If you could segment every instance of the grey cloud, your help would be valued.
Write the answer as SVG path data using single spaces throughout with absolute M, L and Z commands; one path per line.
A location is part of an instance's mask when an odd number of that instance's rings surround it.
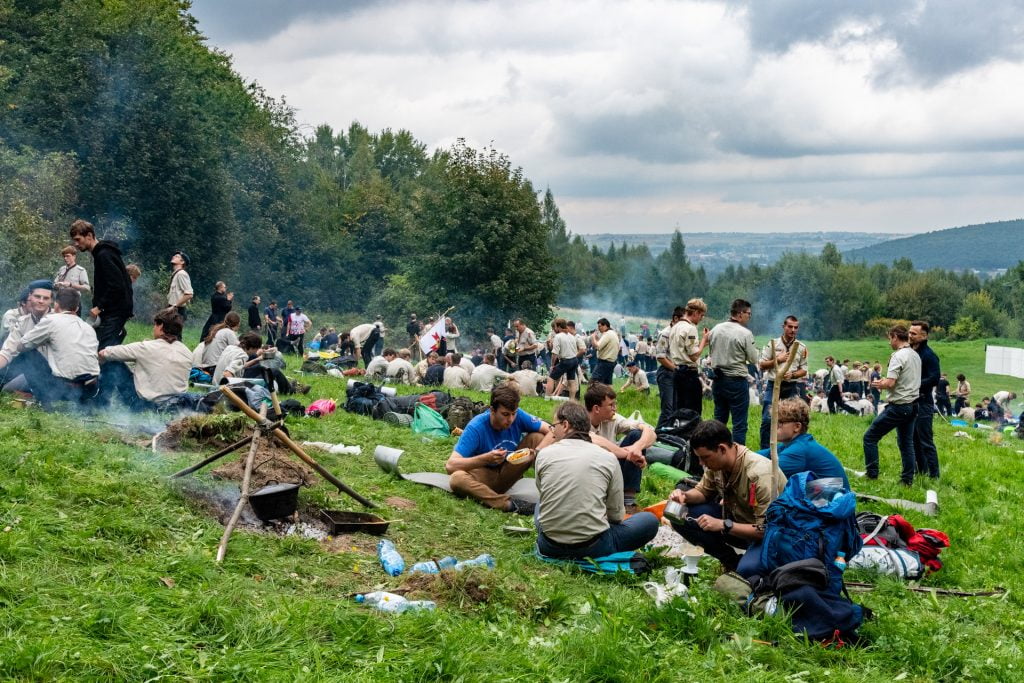
M 383 4 L 372 0 L 346 0 L 342 2 L 331 2 L 327 0 L 194 0 L 189 13 L 199 21 L 199 30 L 216 44 L 264 40 L 284 30 L 295 21 L 303 19 L 324 19 L 352 14 L 369 6 Z
M 861 0 L 830 2 L 819 0 L 775 0 L 771 2 L 732 0 L 729 4 L 735 7 L 746 7 L 751 45 L 757 51 L 781 53 L 800 42 L 831 44 L 854 41 L 893 40 L 899 52 L 893 61 L 879 69 L 874 76 L 878 85 L 893 85 L 909 80 L 933 83 L 959 72 L 1000 59 L 1017 60 L 1024 56 L 1024 3 L 1019 0 L 992 0 L 982 3 L 971 0 Z M 837 35 L 835 31 L 850 21 L 859 21 L 867 27 L 864 34 Z

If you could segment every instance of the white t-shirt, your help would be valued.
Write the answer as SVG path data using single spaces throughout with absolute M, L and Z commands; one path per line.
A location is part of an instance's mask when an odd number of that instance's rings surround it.
M 459 366 L 447 367 L 444 372 L 443 385 L 448 388 L 467 389 L 471 387 L 471 376 L 465 369 Z
M 22 337 L 21 343 L 28 349 L 37 348 L 45 358 L 54 376 L 70 380 L 85 374 L 97 376 L 100 371 L 97 354 L 98 343 L 94 329 L 74 313 L 50 313 L 42 318 L 38 324 Z
M 307 323 L 311 323 L 311 320 L 303 313 L 297 312 L 292 314 L 289 320 L 289 335 L 301 335 L 305 333 Z
M 482 364 L 474 369 L 471 378 L 471 388 L 480 391 L 489 392 L 493 389 L 494 383 L 496 378 L 503 378 L 509 375 L 495 366 L 487 364 Z

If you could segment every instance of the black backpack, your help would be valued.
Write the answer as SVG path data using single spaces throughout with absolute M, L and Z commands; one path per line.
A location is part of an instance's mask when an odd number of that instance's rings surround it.
M 671 461 L 671 466 L 684 471 L 698 478 L 703 476 L 704 469 L 699 460 L 690 448 L 689 438 L 701 421 L 700 415 L 693 410 L 682 408 L 673 413 L 664 423 L 655 430 L 659 441 L 676 449 Z
M 370 383 L 356 381 L 351 387 L 346 389 L 346 402 L 344 406 L 346 411 L 362 415 L 371 415 L 375 406 L 385 398 L 378 388 Z

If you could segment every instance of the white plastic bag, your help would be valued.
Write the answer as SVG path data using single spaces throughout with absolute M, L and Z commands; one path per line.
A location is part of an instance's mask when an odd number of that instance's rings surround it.
M 924 575 L 925 569 L 916 552 L 900 549 L 894 549 L 881 546 L 867 545 L 856 555 L 848 561 L 848 569 L 868 569 L 884 575 L 894 576 L 902 579 L 913 580 L 919 579 Z

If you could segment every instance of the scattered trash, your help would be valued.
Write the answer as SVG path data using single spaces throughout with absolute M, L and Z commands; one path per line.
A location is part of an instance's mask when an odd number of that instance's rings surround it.
M 644 583 L 642 588 L 654 599 L 656 607 L 662 607 L 675 597 L 683 597 L 688 595 L 688 588 L 682 580 L 683 570 L 676 567 L 667 567 L 665 571 L 665 581 L 664 585 L 653 581 Z M 691 596 L 690 601 L 696 603 L 696 599 Z
M 336 444 L 332 444 L 327 442 L 319 442 L 303 441 L 301 445 L 306 446 L 314 447 L 333 454 L 340 454 L 361 455 L 361 446 L 357 445 L 349 446 L 340 443 Z
M 437 560 L 430 560 L 414 564 L 410 569 L 410 573 L 436 574 L 445 569 L 452 569 L 456 566 L 458 561 L 454 557 L 448 556 Z
M 357 603 L 371 606 L 381 611 L 391 613 L 400 613 L 411 610 L 433 610 L 437 607 L 433 601 L 425 600 L 411 601 L 400 595 L 383 591 L 378 591 L 365 594 L 357 595 L 355 599 Z
M 405 568 L 405 562 L 403 557 L 398 552 L 393 542 L 387 539 L 383 539 L 378 544 L 378 558 L 384 571 L 392 576 L 398 576 L 404 572 Z
M 505 534 L 513 536 L 524 535 L 532 535 L 535 531 L 528 527 L 515 526 L 511 525 L 502 526 L 502 530 Z
M 957 431 L 953 433 L 953 437 L 958 438 L 965 438 L 969 440 L 973 440 L 973 437 L 965 431 Z

